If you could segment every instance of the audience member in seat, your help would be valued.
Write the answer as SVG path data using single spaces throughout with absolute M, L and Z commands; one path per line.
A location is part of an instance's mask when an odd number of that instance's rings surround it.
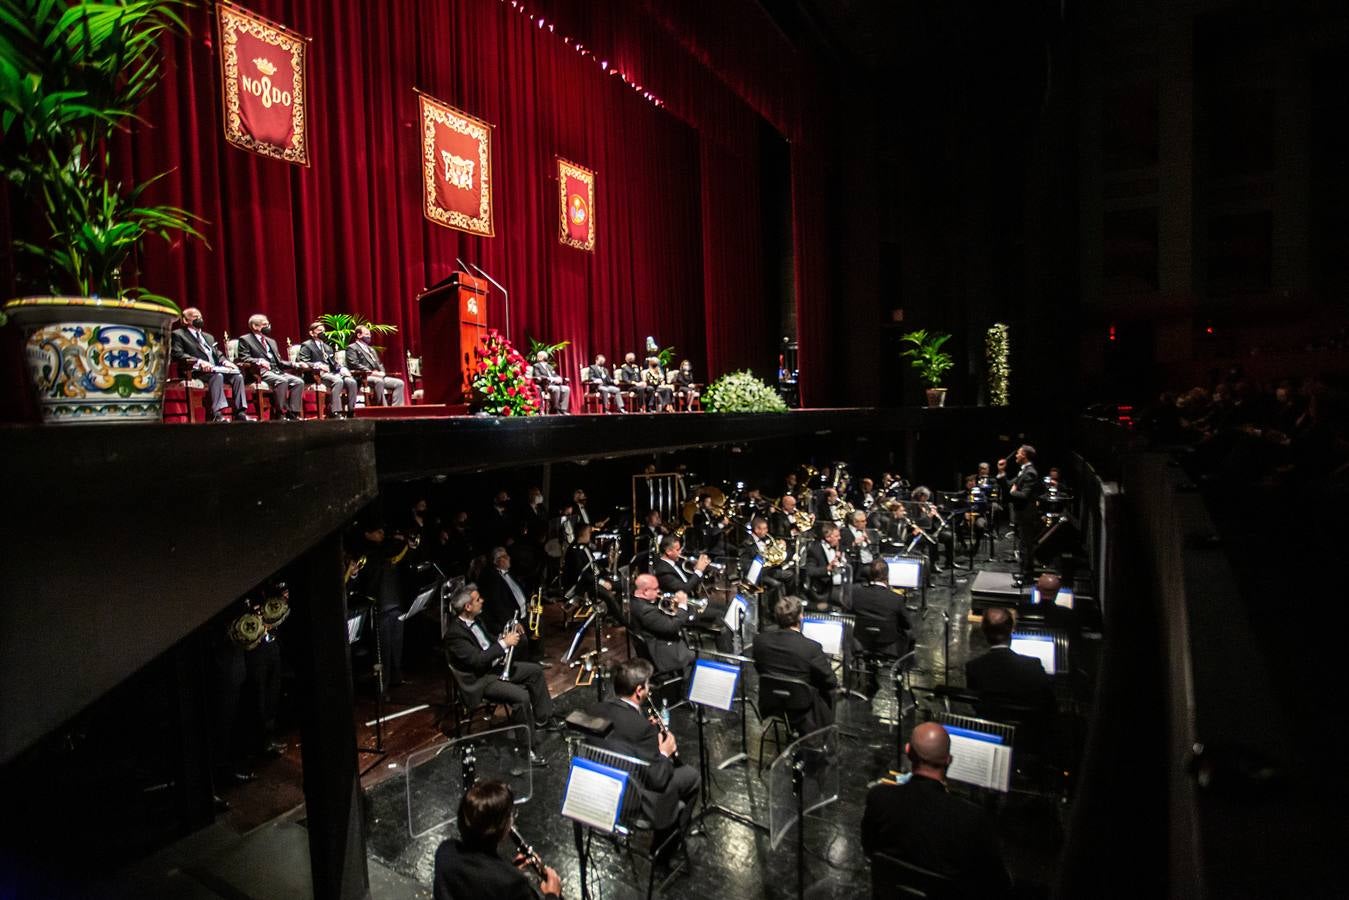
M 909 781 L 901 785 L 878 784 L 868 791 L 861 826 L 861 837 L 864 854 L 870 859 L 879 853 L 954 880 L 952 894 L 989 900 L 1010 896 L 1011 882 L 1000 853 L 995 825 L 987 811 L 946 791 L 946 772 L 952 760 L 949 735 L 939 723 L 930 722 L 917 725 L 904 749 L 913 767 Z M 874 896 L 892 896 L 889 892 L 876 891 Z
M 1010 645 L 1015 622 L 1012 611 L 1001 607 L 990 607 L 984 611 L 981 628 L 989 648 L 984 654 L 966 662 L 966 686 L 981 697 L 980 714 L 995 714 L 999 707 L 1013 706 L 1051 712 L 1054 706 L 1054 696 L 1049 677 L 1038 659 L 1015 653 Z

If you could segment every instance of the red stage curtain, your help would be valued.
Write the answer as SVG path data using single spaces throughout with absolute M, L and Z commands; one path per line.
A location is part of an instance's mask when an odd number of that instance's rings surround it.
M 149 246 L 145 283 L 205 312 L 211 331 L 240 333 L 250 312 L 265 310 L 280 334 L 302 339 L 306 323 L 321 311 L 353 311 L 400 326 L 388 343 L 391 368 L 407 346 L 420 353 L 415 294 L 457 269 L 456 256 L 477 262 L 511 289 L 513 338 L 572 339 L 566 362 L 571 375 L 596 351 L 616 359 L 651 334 L 710 377 L 741 367 L 772 379 L 778 341 L 776 310 L 767 309 L 759 198 L 758 120 L 761 116 L 792 141 L 793 227 L 803 399 L 824 406 L 839 329 L 829 329 L 830 171 L 840 138 L 828 126 L 812 53 L 792 47 L 752 0 L 674 5 L 613 0 L 537 0 L 529 13 L 547 15 L 552 31 L 502 0 L 252 0 L 248 7 L 313 38 L 310 53 L 310 168 L 281 164 L 227 147 L 222 138 L 213 20 L 201 8 L 192 13 L 193 39 L 170 46 L 165 81 L 130 140 L 137 175 L 175 168 L 158 197 L 198 211 L 207 219 L 211 250 L 197 243 Z M 471 236 L 426 222 L 421 213 L 416 86 L 494 125 L 495 239 Z M 555 154 L 597 170 L 598 245 L 592 255 L 563 246 L 555 238 Z M 578 39 L 666 101 L 659 110 L 561 39 Z M 489 312 L 495 323 L 505 324 L 499 300 Z

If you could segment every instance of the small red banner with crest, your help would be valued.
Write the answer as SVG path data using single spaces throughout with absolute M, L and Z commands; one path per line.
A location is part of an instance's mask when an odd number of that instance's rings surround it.
M 242 8 L 221 1 L 218 6 L 225 140 L 236 146 L 266 156 L 308 166 L 306 115 L 306 51 L 309 39 Z
M 492 213 L 491 125 L 419 91 L 422 128 L 422 154 L 424 199 L 423 208 L 426 218 L 440 225 L 484 236 L 494 236 Z
M 559 238 L 561 243 L 584 251 L 593 251 L 595 244 L 595 172 L 559 157 L 557 179 L 559 187 L 560 216 L 559 223 Z

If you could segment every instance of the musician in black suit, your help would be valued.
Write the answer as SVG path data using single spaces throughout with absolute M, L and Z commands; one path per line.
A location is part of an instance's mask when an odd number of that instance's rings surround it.
M 511 830 L 514 822 L 514 796 L 509 786 L 499 781 L 477 781 L 465 791 L 458 810 L 458 838 L 444 840 L 435 851 L 433 877 L 433 900 L 461 900 L 473 897 L 490 897 L 496 900 L 557 900 L 561 894 L 561 883 L 557 871 L 545 866 L 537 893 L 529 879 L 510 862 L 498 855 L 498 846 Z
M 598 354 L 593 363 L 585 369 L 583 376 L 586 382 L 593 385 L 601 400 L 601 408 L 611 407 L 620 413 L 626 413 L 622 390 L 615 381 L 606 365 L 606 359 L 603 354 Z
M 746 576 L 756 557 L 764 560 L 763 566 L 758 583 L 763 589 L 770 600 L 774 600 L 785 592 L 790 593 L 796 589 L 793 573 L 785 569 L 782 564 L 770 565 L 766 559 L 771 547 L 768 520 L 761 516 L 755 516 L 751 521 L 751 531 L 747 541 L 742 545 L 739 555 L 739 565 L 742 578 Z
M 645 708 L 651 693 L 649 680 L 653 672 L 651 664 L 643 659 L 630 659 L 617 666 L 612 675 L 614 696 L 590 707 L 591 714 L 611 721 L 613 728 L 599 744 L 605 749 L 635 757 L 646 762 L 639 784 L 644 815 L 654 826 L 653 847 L 665 846 L 664 857 L 677 848 L 678 840 L 669 840 L 676 830 L 683 832 L 691 819 L 694 801 L 699 792 L 700 776 L 693 766 L 676 765 L 672 759 L 677 754 L 677 743 L 673 734 L 662 729 L 647 713 Z
M 800 631 L 802 608 L 799 598 L 788 596 L 779 599 L 772 609 L 778 628 L 764 631 L 757 636 L 751 650 L 757 672 L 775 673 L 803 679 L 815 689 L 812 707 L 804 711 L 789 711 L 789 721 L 796 731 L 803 734 L 828 726 L 834 722 L 833 703 L 838 684 L 829 660 L 819 643 L 804 636 Z
M 359 324 L 355 330 L 355 336 L 346 349 L 346 365 L 353 375 L 370 386 L 374 405 L 386 405 L 386 397 L 390 398 L 387 405 L 400 406 L 405 404 L 406 385 L 402 379 L 387 374 L 378 353 L 372 345 L 373 336 L 370 327 Z
M 944 570 L 937 562 L 937 551 L 942 550 L 948 568 L 967 568 L 964 564 L 957 561 L 954 556 L 954 536 L 948 522 L 941 517 L 935 504 L 931 502 L 932 494 L 930 489 L 921 485 L 914 488 L 911 496 L 913 502 L 912 521 L 926 537 L 921 541 L 929 558 L 929 572 L 941 574 Z
M 481 589 L 484 601 L 482 616 L 484 626 L 494 632 L 501 632 L 513 617 L 524 623 L 528 618 L 528 589 L 511 570 L 511 555 L 505 547 L 494 547 L 491 556 L 491 566 L 481 575 Z M 529 652 L 529 640 L 525 638 L 525 651 Z
M 995 823 L 987 811 L 946 791 L 946 772 L 951 762 L 950 737 L 940 723 L 928 722 L 915 727 L 904 751 L 914 767 L 908 783 L 901 785 L 878 784 L 868 791 L 861 826 L 861 842 L 868 859 L 880 853 L 955 880 L 953 896 L 998 900 L 1011 895 L 1011 882 L 1001 857 Z M 874 885 L 873 897 L 892 897 L 893 886 Z
M 804 560 L 804 582 L 801 589 L 818 605 L 826 605 L 831 601 L 842 605 L 842 587 L 846 577 L 847 559 L 840 546 L 840 529 L 831 522 L 824 522 L 818 526 L 821 538 L 807 545 Z
M 863 577 L 863 568 L 880 557 L 880 534 L 867 526 L 867 513 L 860 509 L 855 509 L 848 521 L 840 530 L 840 547 L 847 557 L 854 574 L 854 580 L 860 581 Z
M 570 410 L 570 387 L 548 362 L 548 353 L 542 350 L 537 353 L 535 363 L 531 366 L 530 375 L 542 396 L 548 398 L 550 405 L 550 411 L 556 414 L 568 414 Z
M 1035 448 L 1028 444 L 1023 444 L 1017 450 L 1014 458 L 1019 467 L 1017 474 L 1008 481 L 1008 497 L 1016 529 L 1021 579 L 1028 582 L 1033 575 L 1034 563 L 1034 553 L 1040 528 L 1040 518 L 1036 502 L 1044 488 L 1034 464 Z
M 613 582 L 601 575 L 596 566 L 592 544 L 593 526 L 581 525 L 577 532 L 577 540 L 565 553 L 562 570 L 562 586 L 568 589 L 567 594 L 569 599 L 576 594 L 585 594 L 593 600 L 601 600 L 615 622 L 622 622 L 622 610 L 613 591 Z
M 695 657 L 684 636 L 684 628 L 695 624 L 698 615 L 688 607 L 688 595 L 681 591 L 673 594 L 674 614 L 663 611 L 659 605 L 661 593 L 656 577 L 650 574 L 641 574 L 636 577 L 634 584 L 634 595 L 630 602 L 631 622 L 644 642 L 656 670 L 661 673 L 674 672 L 687 673 Z
M 221 351 L 214 337 L 202 330 L 203 318 L 199 309 L 189 306 L 182 314 L 182 327 L 172 332 L 171 355 L 174 361 L 191 372 L 191 376 L 203 380 L 207 391 L 207 419 L 210 423 L 223 421 L 225 411 L 230 410 L 234 421 L 251 421 L 246 412 L 247 402 L 243 377 L 238 367 L 232 364 Z M 226 400 L 224 388 L 228 381 L 232 395 Z
M 858 647 L 872 653 L 880 653 L 898 657 L 909 650 L 909 624 L 905 614 L 903 599 L 890 589 L 888 581 L 888 565 L 884 559 L 878 558 L 863 568 L 864 583 L 856 585 L 850 593 L 851 611 L 855 616 L 854 639 Z
M 635 552 L 641 556 L 638 565 L 642 571 L 651 571 L 660 552 L 660 543 L 663 537 L 669 533 L 669 529 L 664 526 L 660 510 L 652 509 L 647 513 L 644 525 L 634 541 Z
M 449 623 L 444 641 L 448 663 L 471 681 L 460 686 L 465 704 L 471 708 L 486 699 L 508 704 L 511 709 L 510 720 L 512 724 L 531 724 L 537 729 L 556 730 L 562 726 L 553 718 L 553 705 L 541 666 L 519 658 L 519 647 L 524 638 L 522 625 L 505 632 L 491 632 L 478 620 L 483 608 L 483 599 L 475 584 L 467 584 L 452 597 L 451 607 L 454 617 Z M 507 681 L 501 678 L 509 647 L 517 647 Z
M 996 714 L 999 706 L 1010 704 L 1021 709 L 1038 711 L 1043 715 L 1051 714 L 1055 707 L 1055 699 L 1051 682 L 1039 659 L 1019 654 L 1012 650 L 1010 644 L 1015 624 L 1014 614 L 1010 610 L 995 606 L 984 610 L 980 628 L 990 648 L 985 653 L 966 662 L 966 686 L 981 698 L 981 712 Z
M 383 688 L 397 687 L 403 683 L 401 665 L 403 652 L 404 622 L 400 617 L 403 611 L 402 575 L 399 570 L 409 551 L 406 540 L 395 536 L 386 536 L 385 523 L 377 518 L 371 518 L 362 527 L 362 554 L 368 561 L 352 581 L 353 592 L 371 602 L 377 617 L 379 647 L 384 672 L 389 676 Z
M 307 367 L 327 389 L 329 396 L 329 415 L 335 418 L 349 417 L 354 413 L 360 386 L 349 369 L 338 364 L 335 349 L 325 339 L 326 330 L 323 323 L 316 321 L 309 326 L 310 339 L 300 345 L 297 359 L 300 364 Z
M 694 597 L 699 587 L 704 584 L 705 573 L 711 562 L 706 554 L 700 554 L 689 572 L 681 563 L 682 541 L 678 535 L 666 535 L 660 542 L 661 555 L 653 569 L 662 594 L 674 594 L 681 591 L 688 597 Z M 725 605 L 709 602 L 697 618 L 704 625 L 710 628 L 721 622 L 726 610 Z M 731 652 L 733 635 L 731 629 L 723 629 L 717 633 L 716 640 L 717 649 L 724 652 Z
M 304 380 L 292 371 L 295 366 L 287 359 L 282 357 L 276 341 L 270 337 L 271 326 L 267 316 L 256 313 L 248 319 L 249 332 L 239 339 L 237 358 L 248 362 L 257 369 L 261 380 L 271 388 L 273 393 L 273 419 L 283 417 L 288 421 L 298 421 L 301 417 L 303 400 Z

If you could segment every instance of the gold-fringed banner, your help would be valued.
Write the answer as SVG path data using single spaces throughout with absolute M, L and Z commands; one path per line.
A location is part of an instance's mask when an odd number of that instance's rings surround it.
M 559 238 L 561 243 L 582 250 L 593 252 L 595 244 L 595 172 L 559 157 L 557 160 L 560 210 L 559 219 Z
M 306 114 L 306 51 L 309 40 L 276 23 L 234 5 L 220 1 L 218 7 L 224 126 L 226 141 L 247 151 L 308 166 Z
M 424 214 L 431 222 L 483 236 L 493 236 L 491 152 L 491 126 L 419 91 L 422 128 L 422 145 Z

